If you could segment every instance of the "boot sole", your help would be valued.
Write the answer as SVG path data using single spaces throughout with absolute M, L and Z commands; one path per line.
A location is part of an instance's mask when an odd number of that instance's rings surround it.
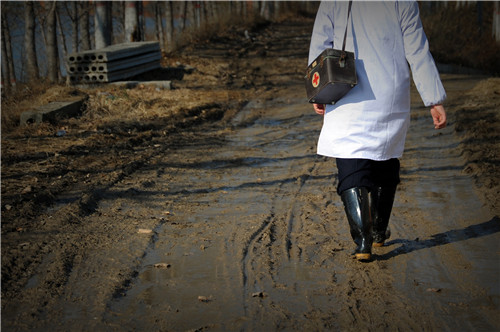
M 384 246 L 384 242 L 379 242 L 381 243 L 373 243 L 372 246 L 375 247 L 383 247 Z
M 360 261 L 370 261 L 371 259 L 371 254 L 369 253 L 356 253 L 355 256 L 356 259 Z

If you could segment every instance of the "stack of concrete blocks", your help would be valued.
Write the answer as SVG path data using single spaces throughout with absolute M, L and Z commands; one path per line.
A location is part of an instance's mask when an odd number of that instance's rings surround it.
M 69 55 L 67 59 L 70 82 L 74 84 L 103 83 L 112 82 L 129 78 L 142 73 L 156 69 L 160 67 L 161 53 L 160 47 L 158 42 L 131 42 L 129 43 L 118 44 L 99 49 L 80 52 Z

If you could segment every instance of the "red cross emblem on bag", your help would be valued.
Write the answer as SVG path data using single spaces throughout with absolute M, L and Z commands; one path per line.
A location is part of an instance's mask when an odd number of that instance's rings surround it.
M 312 79 L 311 83 L 312 81 L 312 86 L 315 88 L 319 85 L 320 81 L 320 75 L 316 71 L 313 75 Z

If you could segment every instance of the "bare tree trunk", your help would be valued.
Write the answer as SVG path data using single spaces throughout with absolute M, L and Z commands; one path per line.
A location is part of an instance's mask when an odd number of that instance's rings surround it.
M 58 64 L 59 63 L 58 58 L 57 34 L 56 21 L 56 8 L 57 2 L 53 1 L 50 5 L 47 20 L 46 50 L 48 70 L 47 76 L 50 82 L 54 83 L 58 81 L 58 76 L 59 71 Z
M 39 80 L 39 71 L 36 53 L 35 36 L 35 26 L 34 1 L 26 1 L 25 4 L 25 27 L 24 50 L 26 65 L 26 71 L 28 80 L 30 81 Z
M 274 2 L 272 1 L 262 1 L 261 4 L 261 8 L 260 15 L 266 19 L 264 20 L 270 20 L 273 18 L 274 12 Z
M 79 15 L 78 8 L 78 3 L 75 1 L 71 1 L 70 3 L 69 1 L 70 9 L 68 9 L 72 24 L 72 36 L 71 40 L 72 46 L 72 52 L 78 52 L 78 42 L 79 38 L 78 33 L 78 19 Z M 60 25 L 60 20 L 58 15 L 58 22 Z M 63 30 L 59 26 L 61 33 Z M 64 33 L 60 35 L 64 36 Z
M 194 7 L 195 23 L 196 28 L 198 28 L 198 30 L 201 26 L 201 5 L 200 1 L 195 1 Z
M 200 1 L 201 6 L 200 9 L 200 18 L 201 26 L 206 26 L 208 23 L 208 8 L 207 10 L 208 5 L 206 1 Z
M 281 10 L 283 10 L 285 6 L 284 4 L 282 8 L 281 5 L 281 1 L 275 1 L 273 2 L 274 6 L 274 13 L 273 17 L 274 19 L 278 19 L 281 14 Z
M 138 23 L 138 28 L 139 26 L 138 35 L 138 41 L 144 41 L 145 39 L 145 27 L 144 12 L 143 1 L 137 1 L 137 11 L 138 19 L 137 17 Z
M 179 31 L 181 34 L 184 30 L 185 26 L 185 17 L 186 7 L 186 3 L 184 0 L 182 3 L 181 1 L 181 6 L 179 10 L 180 15 L 179 26 Z
M 106 36 L 108 41 L 108 45 L 112 45 L 113 43 L 113 6 L 119 5 L 119 3 L 114 1 L 106 1 L 106 6 L 107 4 L 106 11 L 106 31 L 107 35 Z
M 244 1 L 241 5 L 241 11 L 242 17 L 246 20 L 248 16 L 248 10 L 247 5 Z
M 212 21 L 212 2 L 208 1 L 205 1 L 204 4 L 204 10 L 205 24 L 210 24 Z
M 132 42 L 137 40 L 138 30 L 138 26 L 136 1 L 125 1 L 125 16 L 124 27 L 125 33 L 124 38 L 124 42 Z
M 4 7 L 1 12 L 2 28 L 2 68 L 5 72 L 4 83 L 7 87 L 16 86 L 16 79 L 14 65 L 13 61 L 12 48 L 9 25 L 6 18 Z M 4 6 L 2 2 L 2 7 Z
M 2 97 L 4 95 L 4 91 L 10 91 L 11 89 L 10 85 L 9 83 L 5 83 L 3 82 L 8 82 L 9 78 L 9 74 L 7 73 L 5 68 L 4 63 L 2 63 L 1 70 L 1 93 Z M 3 58 L 4 56 L 4 46 L 2 43 L 2 51 L 1 53 Z
M 237 17 L 243 20 L 244 19 L 243 12 L 242 7 L 243 9 L 244 3 L 244 2 L 237 1 L 234 3 L 234 7 L 233 9 L 235 13 L 236 17 Z
M 217 2 L 212 2 L 211 6 L 212 12 L 211 10 L 212 22 L 214 23 L 218 23 L 219 21 L 219 3 Z
M 115 16 L 119 18 L 119 23 L 121 26 L 121 37 L 119 40 L 120 44 L 121 43 L 126 41 L 125 23 L 125 19 L 126 5 L 127 5 L 126 1 L 119 1 L 119 7 L 120 7 L 119 11 L 119 15 Z M 117 37 L 116 34 L 115 37 Z
M 185 22 L 186 20 L 185 26 L 187 27 L 194 28 L 195 26 L 195 16 L 194 9 L 195 5 L 193 1 L 189 1 L 186 5 L 186 9 Z
M 59 35 L 61 40 L 60 44 L 62 45 L 63 59 L 63 64 L 66 70 L 66 73 L 69 73 L 68 62 L 67 64 L 68 50 L 66 44 L 66 40 L 60 17 L 59 11 L 56 8 L 56 12 L 57 26 L 59 31 Z M 72 24 L 74 28 L 74 22 L 76 21 L 72 21 Z M 69 75 L 66 75 L 67 79 L 69 80 Z
M 7 49 L 4 36 L 6 31 L 2 28 L 1 42 L 2 46 L 1 51 L 2 61 L 1 65 L 2 81 L 2 88 L 4 88 L 8 91 L 11 89 L 10 78 L 11 75 L 9 66 L 8 65 Z M 4 19 L 2 16 L 2 26 L 3 26 L 3 19 Z M 2 15 L 3 17 L 3 12 L 2 10 Z
M 110 30 L 111 26 L 109 20 L 110 16 L 108 7 L 109 7 L 108 1 L 96 1 L 95 4 L 95 35 L 95 49 L 103 48 L 111 44 L 111 39 Z
M 161 2 L 156 2 L 154 7 L 155 11 L 155 21 L 157 40 L 158 40 L 160 44 L 160 49 L 165 50 L 164 34 L 163 27 L 163 22 L 162 7 Z
M 258 1 L 256 0 L 251 2 L 252 8 L 252 15 L 255 16 L 259 14 L 260 10 L 261 2 L 263 1 Z
M 125 35 L 125 42 L 144 41 L 144 28 L 143 9 L 141 1 L 126 1 L 125 6 L 125 21 L 124 25 Z
M 165 9 L 166 24 L 165 28 L 166 44 L 166 48 L 169 52 L 170 51 L 174 49 L 173 44 L 173 10 L 172 1 L 167 1 L 164 3 Z
M 499 1 L 495 1 L 494 5 L 493 16 L 492 30 L 493 36 L 494 36 L 497 43 L 500 43 L 500 8 Z
M 482 1 L 479 1 L 477 2 L 476 3 L 477 21 L 479 29 L 480 34 L 482 37 L 483 31 L 483 8 Z
M 78 19 L 79 28 L 81 36 L 81 43 L 80 50 L 82 51 L 91 50 L 90 31 L 90 13 L 89 15 L 90 9 L 90 3 L 86 1 L 79 2 L 81 16 Z

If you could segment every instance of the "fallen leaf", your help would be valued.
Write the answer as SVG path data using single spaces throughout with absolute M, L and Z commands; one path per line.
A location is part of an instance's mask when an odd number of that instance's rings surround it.
M 439 288 L 428 288 L 427 291 L 430 292 L 439 292 L 442 290 Z
M 32 187 L 30 186 L 28 186 L 24 188 L 21 193 L 23 194 L 30 193 L 32 191 Z
M 198 300 L 201 302 L 209 302 L 211 301 L 211 297 L 202 296 L 198 296 Z
M 252 297 L 258 297 L 262 298 L 267 297 L 267 294 L 261 291 L 262 292 L 258 292 L 252 293 Z

